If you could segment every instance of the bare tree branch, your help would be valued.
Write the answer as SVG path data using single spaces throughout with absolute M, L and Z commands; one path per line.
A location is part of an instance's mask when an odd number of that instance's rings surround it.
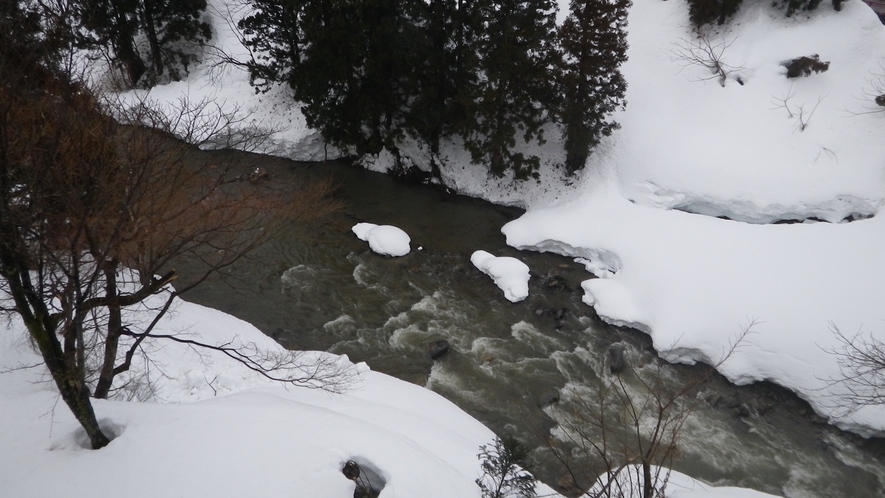
M 306 356 L 303 352 L 289 351 L 269 351 L 258 346 L 254 343 L 235 344 L 231 342 L 216 345 L 171 334 L 137 333 L 126 330 L 124 335 L 136 338 L 162 339 L 195 347 L 200 349 L 219 352 L 269 380 L 299 387 L 313 388 L 338 393 L 342 392 L 355 378 L 356 372 L 350 364 L 342 364 L 334 355 L 325 355 L 319 358 Z
M 735 41 L 737 36 L 729 40 L 725 39 L 718 42 L 711 41 L 709 33 L 699 33 L 695 39 L 682 39 L 677 43 L 677 47 L 672 52 L 676 61 L 683 67 L 698 66 L 707 70 L 711 76 L 699 78 L 699 82 L 713 79 L 717 80 L 723 88 L 730 74 L 742 70 L 743 66 L 732 66 L 723 61 L 725 53 Z
M 838 407 L 844 411 L 845 416 L 865 406 L 874 406 L 885 405 L 885 343 L 871 334 L 858 332 L 851 336 L 846 335 L 832 322 L 830 327 L 839 345 L 827 350 L 828 353 L 836 357 L 840 372 L 839 377 L 826 379 L 828 387 L 837 387 L 846 392 L 839 394 Z

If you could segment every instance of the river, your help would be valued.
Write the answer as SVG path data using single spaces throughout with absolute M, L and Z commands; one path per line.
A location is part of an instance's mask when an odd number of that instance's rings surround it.
M 561 256 L 517 251 L 507 246 L 499 229 L 522 211 L 444 192 L 437 188 L 410 184 L 341 163 L 309 164 L 239 152 L 219 151 L 209 153 L 246 168 L 263 167 L 276 181 L 293 182 L 332 177 L 343 209 L 309 230 L 301 227 L 273 241 L 226 272 L 228 279 L 213 279 L 185 296 L 189 300 L 216 308 L 250 322 L 290 349 L 320 349 L 342 354 L 382 372 L 435 390 L 503 436 L 514 437 L 530 450 L 530 469 L 543 481 L 566 492 L 574 490 L 575 481 L 552 452 L 578 458 L 571 464 L 579 486 L 588 484 L 580 470 L 595 472 L 592 461 L 550 434 L 571 405 L 568 393 L 581 392 L 586 403 L 613 381 L 606 358 L 612 343 L 623 349 L 628 365 L 644 379 L 653 379 L 663 397 L 702 378 L 706 379 L 684 397 L 677 458 L 672 467 L 712 484 L 748 487 L 788 497 L 885 497 L 885 442 L 839 431 L 814 415 L 806 403 L 787 391 L 771 384 L 736 387 L 701 366 L 668 365 L 657 358 L 647 335 L 605 324 L 581 300 L 580 282 L 591 277 L 581 265 Z M 516 304 L 506 301 L 491 279 L 471 266 L 469 256 L 478 249 L 523 260 L 531 269 L 530 298 Z M 399 259 L 377 256 L 349 230 L 362 221 L 399 226 L 412 237 L 412 253 Z M 441 339 L 449 341 L 451 352 L 436 361 L 429 359 L 428 344 Z M 634 381 L 627 381 L 626 390 L 647 401 L 649 392 Z

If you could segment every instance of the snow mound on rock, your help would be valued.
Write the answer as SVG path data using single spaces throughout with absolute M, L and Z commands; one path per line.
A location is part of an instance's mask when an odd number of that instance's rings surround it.
M 528 282 L 530 278 L 529 267 L 517 259 L 510 257 L 497 257 L 485 251 L 479 250 L 472 254 L 471 261 L 478 269 L 492 278 L 497 286 L 504 292 L 505 298 L 512 302 L 518 302 L 524 300 L 528 295 Z
M 383 255 L 396 257 L 407 255 L 410 251 L 410 238 L 402 229 L 388 225 L 377 225 L 369 223 L 358 223 L 352 229 L 358 238 L 368 242 L 371 249 L 376 253 Z

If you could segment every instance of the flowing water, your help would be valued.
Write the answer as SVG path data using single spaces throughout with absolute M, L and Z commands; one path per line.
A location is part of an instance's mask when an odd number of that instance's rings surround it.
M 581 300 L 580 282 L 591 276 L 569 257 L 518 251 L 506 246 L 500 227 L 522 211 L 446 193 L 337 163 L 306 164 L 236 152 L 215 152 L 249 167 L 262 166 L 277 180 L 296 183 L 308 179 L 333 177 L 344 208 L 317 227 L 298 230 L 269 244 L 233 269 L 226 281 L 213 280 L 185 297 L 249 321 L 290 349 L 320 349 L 348 355 L 353 361 L 366 361 L 371 368 L 428 387 L 446 397 L 501 435 L 515 437 L 531 450 L 531 469 L 544 481 L 567 492 L 575 483 L 555 456 L 581 457 L 580 452 L 550 434 L 576 399 L 569 393 L 581 393 L 580 401 L 592 404 L 602 385 L 613 382 L 606 359 L 611 345 L 619 342 L 628 364 L 644 379 L 663 383 L 653 390 L 671 394 L 705 376 L 706 367 L 672 366 L 658 360 L 646 335 L 604 324 Z M 736 388 L 714 374 L 686 395 L 678 413 L 688 414 L 681 427 L 675 468 L 713 484 L 743 486 L 790 497 L 885 497 L 885 442 L 875 439 L 868 440 L 835 429 L 813 415 L 805 403 L 779 387 L 765 384 Z M 489 278 L 474 268 L 468 258 L 478 249 L 522 259 L 531 269 L 530 298 L 520 303 L 509 303 Z M 401 259 L 377 256 L 349 230 L 361 221 L 398 226 L 411 235 L 413 252 Z M 435 362 L 428 355 L 429 344 L 442 338 L 450 342 L 451 352 Z M 650 391 L 633 379 L 624 388 L 647 401 Z M 571 464 L 576 473 L 589 464 L 579 459 Z M 597 442 L 600 434 L 590 430 L 587 436 Z M 588 484 L 578 475 L 577 485 Z

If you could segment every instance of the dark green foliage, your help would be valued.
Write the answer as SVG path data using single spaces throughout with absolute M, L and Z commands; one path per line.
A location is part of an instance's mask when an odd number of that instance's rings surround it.
M 819 55 L 815 54 L 810 56 L 805 56 L 793 59 L 782 64 L 787 68 L 787 78 L 807 77 L 814 73 L 821 73 L 827 71 L 829 67 L 829 62 L 820 61 Z
M 742 0 L 689 0 L 689 17 L 692 24 L 695 28 L 699 28 L 707 24 L 716 23 L 721 26 L 732 16 L 738 11 Z
M 249 68 L 254 87 L 263 92 L 275 83 L 286 83 L 301 102 L 308 124 L 320 130 L 327 141 L 359 155 L 376 153 L 385 148 L 398 155 L 397 146 L 408 136 L 428 146 L 434 158 L 443 139 L 461 136 L 474 164 L 488 164 L 492 173 L 500 177 L 511 169 L 518 180 L 537 176 L 540 160 L 519 150 L 519 143 L 543 142 L 542 127 L 561 114 L 563 80 L 557 76 L 562 67 L 555 24 L 555 2 L 544 0 L 251 0 L 253 12 L 238 24 L 254 57 Z M 594 107 L 590 117 L 576 113 L 601 134 L 609 134 L 615 125 L 603 124 L 604 114 L 623 104 L 623 79 L 618 75 L 603 75 L 623 62 L 621 53 L 601 69 L 580 72 L 583 78 L 612 87 L 617 103 L 595 96 L 580 100 L 573 108 Z M 622 21 L 595 22 L 595 28 L 623 31 Z M 586 148 L 598 142 L 593 136 L 584 140 Z M 605 44 L 608 38 L 601 33 L 597 39 Z M 616 33 L 616 39 L 623 43 L 623 32 Z
M 526 451 L 516 440 L 510 439 L 504 441 L 496 437 L 492 448 L 487 445 L 481 445 L 478 457 L 480 459 L 483 476 L 475 481 L 482 491 L 482 498 L 532 498 L 536 496 L 534 488 L 536 480 L 532 475 L 520 468 L 525 462 L 527 455 Z
M 468 118 L 468 104 L 465 98 L 461 98 L 464 89 L 469 88 L 476 82 L 476 53 L 469 49 L 478 24 L 475 12 L 465 7 L 469 3 L 462 0 L 430 0 L 426 2 L 414 2 L 414 20 L 421 25 L 411 42 L 417 55 L 413 73 L 409 75 L 407 86 L 414 95 L 405 122 L 413 136 L 427 142 L 432 153 L 438 153 L 440 140 L 463 129 Z
M 206 7 L 206 0 L 79 0 L 78 13 L 83 29 L 78 32 L 80 44 L 89 47 L 109 49 L 115 62 L 120 65 L 131 85 L 141 84 L 148 86 L 157 82 L 163 78 L 180 79 L 180 70 L 186 72 L 189 65 L 197 59 L 190 46 L 203 44 L 211 38 L 210 25 L 200 18 Z M 148 47 L 140 47 L 139 41 L 143 37 Z
M 255 87 L 263 91 L 273 82 L 285 82 L 294 90 L 295 98 L 305 103 L 303 110 L 309 125 L 319 129 L 327 141 L 344 148 L 354 147 L 356 154 L 377 153 L 385 146 L 395 151 L 395 143 L 405 135 L 405 123 L 413 95 L 411 79 L 419 60 L 422 38 L 413 19 L 421 0 L 253 0 L 254 13 L 238 23 L 256 57 L 249 70 Z
M 814 11 L 820 4 L 822 0 L 782 0 L 781 5 L 786 9 L 785 14 L 787 18 L 800 11 Z
M 569 175 L 583 168 L 590 150 L 595 147 L 603 136 L 608 136 L 620 126 L 607 118 L 613 111 L 624 106 L 627 83 L 618 68 L 626 59 L 627 43 L 625 29 L 631 0 L 572 0 L 569 15 L 560 30 L 560 43 L 564 54 L 561 84 L 565 98 L 561 113 L 561 120 L 565 128 L 566 170 Z
M 278 0 L 274 1 L 254 1 L 252 5 L 254 9 L 253 13 L 240 21 L 238 26 L 245 37 L 246 45 L 257 57 L 249 67 L 251 80 L 256 89 L 267 90 L 274 81 L 286 82 L 295 87 L 294 79 L 299 70 L 304 48 L 304 37 L 301 27 L 304 11 L 308 0 Z
M 413 71 L 417 54 L 412 43 L 414 26 L 407 20 L 410 1 L 384 0 L 326 0 L 310 3 L 305 12 L 303 29 L 308 42 L 301 65 L 301 76 L 296 79 L 295 96 L 306 104 L 303 110 L 310 125 L 320 129 L 326 139 L 339 146 L 354 146 L 358 155 L 378 153 L 384 146 L 394 150 L 396 142 L 404 136 L 404 122 L 411 93 L 408 88 L 408 77 Z
M 555 40 L 555 6 L 551 0 L 478 0 L 474 6 L 482 22 L 471 44 L 478 57 L 478 73 L 483 76 L 464 92 L 470 117 L 463 131 L 466 146 L 474 162 L 488 164 L 494 176 L 502 176 L 507 169 L 513 169 L 517 179 L 525 179 L 536 174 L 539 164 L 539 158 L 513 152 L 518 136 L 526 142 L 536 139 L 543 140 L 541 128 L 555 107 L 556 91 L 553 77 L 556 63 Z
M 689 17 L 692 25 L 697 29 L 705 25 L 714 23 L 722 25 L 737 12 L 740 7 L 742 0 L 689 0 Z M 774 0 L 772 5 L 781 7 L 785 9 L 785 14 L 788 18 L 799 11 L 814 11 L 820 4 L 822 0 Z M 844 0 L 832 0 L 832 5 L 836 11 L 840 11 Z

